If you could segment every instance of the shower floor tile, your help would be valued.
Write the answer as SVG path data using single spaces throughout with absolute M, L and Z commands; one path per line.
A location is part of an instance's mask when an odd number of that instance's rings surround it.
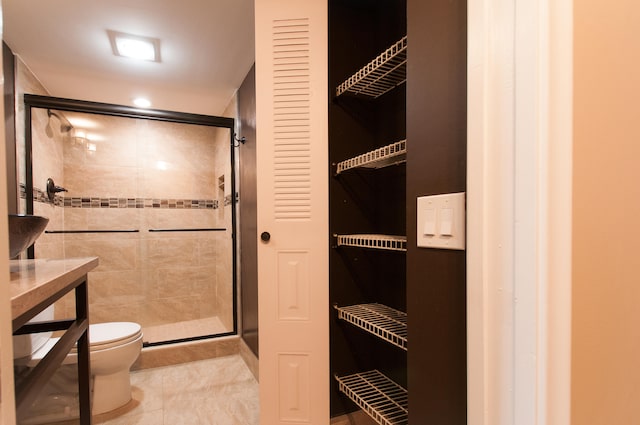
M 232 331 L 226 328 L 217 316 L 207 318 L 187 321 L 171 323 L 162 325 L 143 327 L 144 341 L 152 343 L 208 335 L 224 333 Z
M 135 371 L 131 373 L 133 399 L 129 404 L 115 411 L 94 417 L 94 424 L 121 425 L 259 425 L 259 394 L 257 382 L 239 355 L 234 355 L 172 366 Z M 66 421 L 57 425 L 75 425 L 80 421 Z

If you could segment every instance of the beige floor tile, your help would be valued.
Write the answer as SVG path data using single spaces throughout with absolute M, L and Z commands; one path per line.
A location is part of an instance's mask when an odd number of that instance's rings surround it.
M 135 371 L 131 372 L 132 394 L 133 399 L 130 403 L 115 411 L 94 417 L 94 424 L 107 425 L 259 425 L 259 407 L 258 384 L 239 354 L 171 366 Z M 68 421 L 63 425 L 76 425 L 79 421 Z
M 221 386 L 233 384 L 241 382 L 255 382 L 253 376 L 239 355 L 235 355 L 199 361 L 167 368 L 163 376 L 163 393 L 166 401 L 168 397 L 178 394 L 197 392 L 201 393 L 205 391 L 217 389 Z
M 233 423 L 248 424 L 259 424 L 259 398 L 258 387 L 255 382 L 248 382 L 236 383 L 222 386 L 220 393 L 216 396 L 218 404 L 222 406 L 226 414 L 233 419 Z
M 244 363 L 239 355 L 231 356 L 201 361 L 168 369 L 164 377 L 163 389 L 164 399 L 164 423 L 179 424 L 208 425 L 247 425 L 258 424 L 258 384 L 249 370 Z
M 200 394 L 181 394 L 172 396 L 171 401 L 166 403 L 164 411 L 164 418 L 165 424 L 214 425 L 257 425 L 259 421 L 257 413 L 257 402 L 256 391 L 243 385 L 231 384 L 230 387 L 237 387 L 232 391 L 218 392 L 214 391 Z M 256 398 L 255 404 L 250 398 Z
M 122 413 L 125 415 L 136 415 L 162 410 L 163 406 L 162 376 L 152 370 L 143 370 L 131 373 L 132 396 L 133 402 L 127 411 Z

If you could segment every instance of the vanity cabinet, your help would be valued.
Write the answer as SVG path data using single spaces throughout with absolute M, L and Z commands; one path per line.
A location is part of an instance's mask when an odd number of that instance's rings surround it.
M 78 377 L 81 425 L 91 425 L 90 372 L 88 326 L 89 328 L 87 274 L 98 265 L 98 257 L 52 260 L 38 259 L 10 261 L 10 290 L 13 334 L 18 335 L 54 331 L 65 331 L 59 340 L 49 352 L 15 389 L 16 409 L 19 414 L 29 408 L 45 382 L 50 379 L 72 348 L 77 342 L 78 354 Z M 27 322 L 70 291 L 75 292 L 76 319 L 32 323 Z

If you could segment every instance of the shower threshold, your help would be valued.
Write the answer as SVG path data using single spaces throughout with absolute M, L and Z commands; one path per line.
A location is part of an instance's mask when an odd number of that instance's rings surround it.
M 145 343 L 153 344 L 168 341 L 195 338 L 204 335 L 223 334 L 234 331 L 232 329 L 228 329 L 216 315 L 208 318 L 177 322 L 159 325 L 143 327 L 143 339 Z

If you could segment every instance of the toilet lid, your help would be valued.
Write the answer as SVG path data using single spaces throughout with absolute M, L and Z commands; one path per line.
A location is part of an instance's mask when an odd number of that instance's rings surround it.
M 114 343 L 123 342 L 124 340 L 135 339 L 141 334 L 141 327 L 138 323 L 128 322 L 107 322 L 109 323 L 91 324 L 89 330 L 90 347 L 98 347 L 104 345 L 111 345 Z

